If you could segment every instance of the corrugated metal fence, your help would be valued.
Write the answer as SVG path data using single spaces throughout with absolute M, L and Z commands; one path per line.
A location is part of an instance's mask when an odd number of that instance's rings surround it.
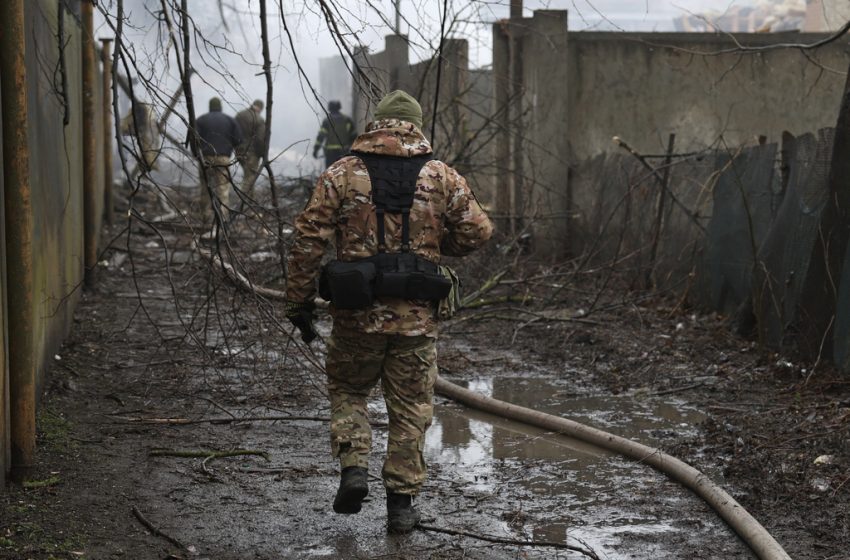
M 726 313 L 738 330 L 752 330 L 766 347 L 780 350 L 798 350 L 811 359 L 832 361 L 845 371 L 850 371 L 850 250 L 843 260 L 844 272 L 833 280 L 829 294 L 822 293 L 825 280 L 813 277 L 815 259 L 822 258 L 822 217 L 830 199 L 828 180 L 834 135 L 832 128 L 796 137 L 786 134 L 782 146 L 767 144 L 674 158 L 667 187 L 663 189 L 658 173 L 654 173 L 630 153 L 607 153 L 579 165 L 571 184 L 573 217 L 571 247 L 574 254 L 592 253 L 594 261 L 612 263 L 636 287 L 650 282 L 655 288 L 687 294 L 688 300 L 698 308 Z M 816 297 L 821 305 L 830 302 L 831 321 L 815 320 L 810 316 L 808 304 Z M 663 168 L 660 158 L 649 158 L 652 167 Z M 654 224 L 660 215 L 660 235 Z

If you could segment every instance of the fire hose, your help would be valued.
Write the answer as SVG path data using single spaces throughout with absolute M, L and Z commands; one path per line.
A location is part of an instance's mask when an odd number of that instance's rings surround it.
M 508 419 L 517 421 L 588 443 L 633 459 L 651 466 L 690 489 L 707 503 L 741 538 L 761 560 L 791 560 L 789 556 L 780 545 L 755 518 L 751 515 L 730 495 L 701 472 L 688 464 L 659 450 L 571 420 L 494 399 L 456 385 L 438 376 L 435 389 L 437 393 L 470 407 Z

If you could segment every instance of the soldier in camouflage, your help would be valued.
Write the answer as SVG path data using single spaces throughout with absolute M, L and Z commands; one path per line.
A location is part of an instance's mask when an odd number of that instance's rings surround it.
M 136 155 L 136 163 L 128 178 L 132 182 L 140 175 L 148 175 L 152 171 L 158 169 L 157 160 L 160 154 L 162 141 L 156 115 L 151 104 L 142 102 L 133 101 L 131 111 L 121 119 L 120 130 L 122 135 L 132 137 L 136 140 L 139 149 Z
M 253 198 L 253 188 L 259 174 L 260 162 L 263 156 L 265 145 L 266 123 L 261 115 L 264 105 L 262 100 L 258 99 L 253 102 L 251 106 L 237 113 L 235 119 L 241 131 L 243 140 L 236 150 L 237 158 L 243 170 L 243 177 L 241 185 L 241 191 L 250 198 Z
M 436 362 L 437 314 L 436 303 L 379 297 L 370 308 L 353 310 L 330 309 L 334 322 L 326 360 L 327 384 L 331 402 L 331 448 L 342 469 L 340 486 L 334 501 L 334 510 L 339 513 L 358 513 L 368 492 L 367 471 L 372 435 L 367 416 L 367 399 L 372 388 L 380 381 L 389 417 L 388 447 L 382 473 L 387 495 L 388 529 L 392 532 L 408 532 L 419 522 L 419 514 L 412 504 L 427 475 L 423 452 L 425 434 L 432 421 Z M 287 318 L 301 330 L 306 341 L 311 335 L 316 282 L 326 244 L 333 238 L 339 261 L 355 261 L 378 253 L 376 210 L 371 200 L 371 183 L 364 161 L 352 154 L 335 162 L 320 177 L 311 198 L 295 223 L 296 235 L 288 257 Z M 493 226 L 464 179 L 455 169 L 438 160 L 430 160 L 420 171 L 410 215 L 410 250 L 432 262 L 439 262 L 441 255 L 463 256 L 481 247 L 491 236 Z M 355 141 L 351 150 L 389 156 L 410 157 L 433 153 L 422 131 L 422 111 L 417 101 L 403 91 L 394 91 L 383 98 L 375 110 L 375 119 Z M 399 252 L 401 244 L 401 217 L 395 213 L 385 215 L 387 252 Z

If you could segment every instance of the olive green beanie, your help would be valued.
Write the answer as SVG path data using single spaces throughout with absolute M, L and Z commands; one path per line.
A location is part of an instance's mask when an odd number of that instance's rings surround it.
M 420 104 L 412 96 L 401 90 L 395 90 L 384 96 L 378 104 L 374 113 L 375 120 L 391 118 L 395 118 L 412 123 L 421 129 L 422 125 L 422 110 Z
M 221 99 L 217 97 L 212 97 L 209 102 L 209 111 L 214 112 L 218 112 L 222 111 L 222 103 Z

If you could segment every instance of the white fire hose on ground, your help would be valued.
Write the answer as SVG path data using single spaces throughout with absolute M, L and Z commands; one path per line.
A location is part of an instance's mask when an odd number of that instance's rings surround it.
M 718 514 L 762 560 L 792 560 L 780 545 L 755 518 L 750 515 L 736 500 L 702 473 L 684 462 L 659 450 L 574 421 L 494 399 L 456 385 L 438 376 L 435 389 L 437 393 L 470 407 L 505 418 L 521 422 L 583 441 L 649 465 L 687 487 L 709 504 Z

